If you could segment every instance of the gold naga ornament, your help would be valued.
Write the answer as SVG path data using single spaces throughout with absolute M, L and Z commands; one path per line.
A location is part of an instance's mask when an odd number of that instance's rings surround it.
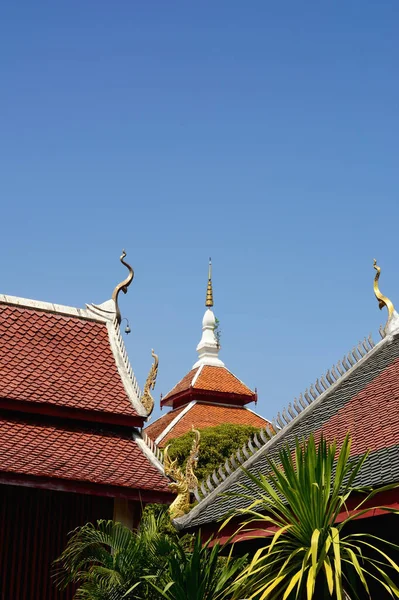
M 172 520 L 182 516 L 187 513 L 190 508 L 190 498 L 191 492 L 198 486 L 198 480 L 194 472 L 194 470 L 198 462 L 198 457 L 200 445 L 200 432 L 192 426 L 192 430 L 194 434 L 194 438 L 192 446 L 186 465 L 185 474 L 177 464 L 177 459 L 173 460 L 168 455 L 169 445 L 164 449 L 164 470 L 166 475 L 174 479 L 174 482 L 170 483 L 169 487 L 172 492 L 177 492 L 177 496 L 169 508 L 169 513 Z
M 151 394 L 151 390 L 154 390 L 156 382 L 158 370 L 159 360 L 158 356 L 155 354 L 152 348 L 152 357 L 155 359 L 152 365 L 146 381 L 141 399 L 141 402 L 147 412 L 147 416 L 150 416 L 153 410 L 154 406 L 154 400 Z
M 121 314 L 118 303 L 118 296 L 121 291 L 126 295 L 128 288 L 132 281 L 134 277 L 134 271 L 132 267 L 124 260 L 127 254 L 124 249 L 120 257 L 120 261 L 129 271 L 128 276 L 120 283 L 116 286 L 113 292 L 112 297 L 114 301 L 116 310 L 116 319 L 119 325 L 122 319 Z
M 380 309 L 386 307 L 388 311 L 388 317 L 387 324 L 393 315 L 395 311 L 394 306 L 390 299 L 383 295 L 379 289 L 379 283 L 378 285 L 381 269 L 377 264 L 376 258 L 373 264 L 375 270 L 377 271 L 374 280 L 374 292 L 377 299 L 378 303 Z

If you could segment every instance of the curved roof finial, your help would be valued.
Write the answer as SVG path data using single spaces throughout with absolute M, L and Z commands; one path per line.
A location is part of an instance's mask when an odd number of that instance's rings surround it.
M 134 277 L 134 269 L 123 259 L 127 256 L 124 249 L 120 257 L 120 261 L 129 271 L 129 273 L 125 280 L 124 280 L 116 286 L 113 292 L 112 297 L 115 303 L 116 313 L 116 318 L 119 325 L 121 322 L 121 315 L 120 310 L 118 304 L 118 297 L 121 290 L 125 294 Z
M 206 298 L 205 306 L 209 308 L 209 307 L 213 307 L 213 298 L 212 277 L 212 265 L 211 258 L 209 258 L 208 276 L 208 280 Z
M 377 264 L 376 258 L 373 264 L 375 270 L 377 271 L 374 280 L 374 292 L 376 297 L 378 301 L 379 307 L 381 310 L 386 305 L 388 312 L 388 321 L 394 313 L 394 306 L 392 302 L 385 296 L 380 292 L 378 283 L 380 275 L 381 269 Z

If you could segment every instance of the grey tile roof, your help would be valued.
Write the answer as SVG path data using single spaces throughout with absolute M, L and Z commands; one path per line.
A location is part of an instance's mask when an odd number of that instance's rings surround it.
M 399 336 L 390 336 L 385 338 L 336 382 L 316 399 L 309 406 L 244 462 L 243 466 L 250 472 L 255 474 L 268 472 L 266 457 L 275 458 L 283 444 L 292 444 L 296 437 L 303 440 L 312 432 L 323 432 L 327 438 L 341 440 L 348 430 L 352 435 L 352 455 L 356 456 L 370 449 L 371 453 L 360 474 L 356 485 L 378 486 L 393 482 L 399 482 Z M 226 493 L 231 494 L 242 492 L 241 484 L 251 485 L 250 481 L 242 469 L 238 469 L 230 475 L 185 516 L 175 521 L 176 526 L 182 530 L 221 520 L 228 510 L 245 506 L 245 499 L 237 497 L 226 497 Z

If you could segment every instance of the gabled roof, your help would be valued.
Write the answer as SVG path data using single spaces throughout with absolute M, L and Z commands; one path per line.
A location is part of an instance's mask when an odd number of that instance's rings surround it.
M 84 310 L 7 296 L 0 296 L 0 399 L 11 401 L 13 409 L 22 408 L 29 411 L 48 411 L 52 414 L 70 410 L 76 416 L 81 413 L 111 421 L 126 419 L 138 426 L 147 415 L 140 401 L 140 391 L 128 360 L 111 301 L 99 307 L 93 305 Z
M 227 498 L 222 494 L 240 492 L 243 482 L 251 487 L 251 482 L 243 471 L 239 468 L 241 463 L 250 473 L 266 473 L 268 469 L 266 457 L 275 458 L 282 445 L 293 444 L 295 438 L 304 439 L 312 432 L 319 436 L 322 432 L 326 437 L 341 443 L 347 432 L 351 433 L 353 441 L 351 451 L 352 456 L 359 456 L 369 449 L 371 453 L 355 483 L 359 485 L 379 486 L 399 481 L 399 329 L 389 334 L 375 346 L 370 337 L 350 353 L 305 393 L 306 403 L 302 395 L 276 419 L 281 430 L 274 436 L 264 432 L 249 442 L 247 446 L 200 486 L 196 493 L 199 503 L 191 512 L 174 522 L 180 528 L 191 528 L 218 521 L 231 509 L 245 506 L 245 501 L 240 496 Z
M 177 400 L 188 397 L 190 394 L 194 400 L 201 395 L 211 395 L 215 398 L 229 398 L 242 404 L 257 400 L 257 395 L 224 366 L 214 366 L 202 364 L 201 366 L 193 369 L 179 382 L 174 387 L 161 401 L 161 406 L 167 406 L 174 405 Z
M 173 499 L 161 464 L 159 451 L 145 443 L 139 431 L 148 415 L 141 401 L 141 393 L 129 361 L 119 328 L 120 316 L 116 295 L 128 280 L 117 287 L 112 299 L 98 306 L 90 305 L 81 309 L 7 296 L 0 296 L 0 482 L 4 483 L 65 490 L 116 497 L 136 498 L 148 502 L 164 502 Z
M 267 420 L 245 407 L 230 406 L 221 404 L 217 405 L 210 403 L 198 401 L 193 401 L 185 407 L 174 410 L 159 418 L 158 420 L 146 427 L 145 432 L 158 446 L 163 447 L 172 439 L 191 431 L 192 425 L 197 429 L 202 429 L 223 424 L 251 425 L 255 427 L 262 428 L 269 424 Z

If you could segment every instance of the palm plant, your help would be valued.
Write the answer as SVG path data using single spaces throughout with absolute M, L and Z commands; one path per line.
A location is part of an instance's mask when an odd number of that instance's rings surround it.
M 162 521 L 167 517 L 162 514 L 157 518 L 152 514 L 147 514 L 142 521 L 138 530 L 133 531 L 117 522 L 101 520 L 95 525 L 89 523 L 75 530 L 60 558 L 56 562 L 57 566 L 56 581 L 62 590 L 72 583 L 78 586 L 74 599 L 79 600 L 118 600 L 123 597 L 153 600 L 160 597 L 153 588 L 143 577 L 150 573 L 162 580 L 162 573 L 165 567 L 167 556 L 173 543 L 173 534 L 165 532 Z
M 200 533 L 197 533 L 190 552 L 180 543 L 175 544 L 173 550 L 168 557 L 166 580 L 164 587 L 160 587 L 155 576 L 147 577 L 162 599 L 169 600 L 228 600 L 232 599 L 234 580 L 243 569 L 247 560 L 247 556 L 234 559 L 231 554 L 226 557 L 220 556 L 221 547 L 217 542 L 211 547 L 212 541 L 208 540 L 205 544 L 202 543 Z
M 337 450 L 336 443 L 329 444 L 322 438 L 317 445 L 313 436 L 303 445 L 297 441 L 294 453 L 287 447 L 279 451 L 279 461 L 268 460 L 270 472 L 267 476 L 247 474 L 253 486 L 245 486 L 244 497 L 251 503 L 248 508 L 240 509 L 237 514 L 246 519 L 240 529 L 263 528 L 269 531 L 269 542 L 255 553 L 250 563 L 235 581 L 236 597 L 264 600 L 310 599 L 317 598 L 356 599 L 365 596 L 370 598 L 370 584 L 376 582 L 393 598 L 399 598 L 399 590 L 392 577 L 397 578 L 399 567 L 385 550 L 384 546 L 399 547 L 369 533 L 347 533 L 348 525 L 356 516 L 360 516 L 370 510 L 370 501 L 376 493 L 394 487 L 389 485 L 374 491 L 354 488 L 354 482 L 367 456 L 350 460 L 351 437 L 347 434 L 336 460 Z M 355 508 L 356 514 L 348 514 L 346 504 L 350 496 L 359 491 L 363 491 L 363 499 Z M 338 515 L 344 513 L 348 516 L 342 521 L 337 523 Z M 254 487 L 258 494 L 254 502 Z

